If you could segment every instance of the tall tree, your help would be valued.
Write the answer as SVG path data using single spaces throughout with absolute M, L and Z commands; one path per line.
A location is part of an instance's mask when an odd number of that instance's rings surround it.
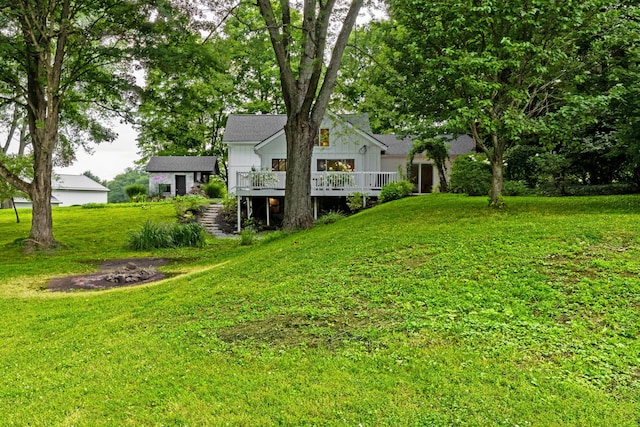
M 0 176 L 17 189 L 29 195 L 33 203 L 33 211 L 30 238 L 32 245 L 49 247 L 55 243 L 51 210 L 51 180 L 54 152 L 66 143 L 59 133 L 65 117 L 77 117 L 81 113 L 89 124 L 91 106 L 111 110 L 118 109 L 118 104 L 131 97 L 122 95 L 131 85 L 132 79 L 122 65 L 130 58 L 134 32 L 144 28 L 151 11 L 145 1 L 98 0 L 90 2 L 75 0 L 0 0 L 0 20 L 4 27 L 0 32 L 0 82 L 11 91 L 11 100 L 25 107 L 33 158 L 33 180 L 30 182 L 15 174 L 0 160 Z
M 311 227 L 313 223 L 311 196 L 311 162 L 313 146 L 335 85 L 343 53 L 364 0 L 353 0 L 343 8 L 336 8 L 336 0 L 303 0 L 302 7 L 301 41 L 299 55 L 292 54 L 292 42 L 296 28 L 292 23 L 292 7 L 290 1 L 277 1 L 275 8 L 271 0 L 258 0 L 258 5 L 267 28 L 280 71 L 280 77 L 284 102 L 287 114 L 285 129 L 287 148 L 286 198 L 283 225 L 284 229 L 303 229 Z M 328 37 L 333 18 L 340 14 L 344 10 L 342 25 L 333 45 L 328 65 L 323 67 L 325 57 L 328 46 Z M 296 56 L 298 61 L 294 63 Z
M 501 204 L 504 151 L 523 138 L 539 130 L 542 116 L 560 108 L 562 95 L 575 86 L 574 78 L 582 73 L 581 63 L 576 60 L 578 31 L 592 24 L 591 18 L 598 10 L 598 1 L 560 1 L 484 0 L 471 2 L 464 0 L 448 1 L 396 0 L 391 3 L 391 15 L 397 26 L 390 41 L 397 52 L 394 64 L 399 73 L 404 77 L 406 90 L 404 96 L 411 111 L 415 113 L 419 121 L 444 123 L 443 129 L 455 133 L 471 133 L 480 149 L 485 152 L 491 164 L 493 176 L 490 197 L 492 206 Z

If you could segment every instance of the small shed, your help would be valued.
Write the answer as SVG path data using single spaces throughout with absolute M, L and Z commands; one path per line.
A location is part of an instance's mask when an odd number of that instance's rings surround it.
M 184 195 L 197 188 L 201 185 L 209 182 L 211 176 L 219 174 L 219 166 L 216 156 L 158 156 L 151 157 L 145 169 L 149 174 L 149 193 L 153 195 L 169 196 Z

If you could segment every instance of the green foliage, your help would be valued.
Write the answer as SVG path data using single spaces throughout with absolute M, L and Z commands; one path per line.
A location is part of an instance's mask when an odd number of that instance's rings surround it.
M 386 184 L 382 189 L 379 198 L 379 203 L 385 203 L 391 201 L 400 199 L 411 195 L 413 191 L 413 185 L 410 181 L 402 180 Z
M 204 212 L 209 203 L 207 199 L 198 195 L 186 195 L 184 196 L 176 196 L 173 200 L 176 216 L 179 222 L 184 223 L 193 222 L 197 220 L 197 216 Z
M 141 230 L 131 233 L 129 237 L 129 247 L 134 250 L 141 251 L 164 248 L 187 247 L 204 247 L 206 244 L 207 233 L 205 227 L 198 223 L 179 224 L 173 223 L 155 223 L 148 220 L 144 225 Z
M 348 195 L 346 199 L 347 206 L 351 212 L 357 212 L 365 207 L 365 195 L 359 192 L 355 192 Z
M 203 189 L 208 198 L 212 199 L 219 198 L 226 198 L 226 187 L 224 182 L 213 180 L 208 183 L 204 185 Z
M 148 193 L 148 186 L 140 184 L 132 184 L 125 187 L 124 191 L 128 199 L 134 201 L 140 201 L 138 200 L 133 200 L 139 197 L 137 196 L 142 196 L 146 197 Z
M 450 180 L 450 188 L 452 192 L 460 193 L 464 193 L 470 196 L 486 196 L 489 192 L 491 184 L 492 174 L 491 167 L 485 156 L 480 154 L 458 156 L 453 162 Z
M 87 203 L 80 206 L 84 209 L 102 209 L 107 207 L 107 204 L 101 203 Z
M 6 167 L 10 172 L 24 180 L 27 181 L 31 180 L 33 176 L 33 169 L 32 164 L 33 160 L 32 156 L 7 155 L 0 149 L 0 163 Z M 0 203 L 4 201 L 16 197 L 25 196 L 27 195 L 19 191 L 7 181 L 0 176 Z
M 149 177 L 148 173 L 130 168 L 127 168 L 124 173 L 115 176 L 113 180 L 110 181 L 106 184 L 110 191 L 109 192 L 108 199 L 109 203 L 115 203 L 126 202 L 128 199 L 125 191 L 125 187 L 136 184 L 148 187 L 149 185 Z
M 240 239 L 239 244 L 242 246 L 248 246 L 252 245 L 255 241 L 256 236 L 256 232 L 254 228 L 252 227 L 245 227 L 247 228 L 243 228 L 240 232 Z
M 234 194 L 228 194 L 226 198 L 223 201 L 222 215 L 224 220 L 228 223 L 237 223 L 237 213 L 238 203 L 237 199 Z
M 316 224 L 321 225 L 326 225 L 334 223 L 339 220 L 345 218 L 346 216 L 345 214 L 339 211 L 330 211 L 322 215 L 316 220 Z

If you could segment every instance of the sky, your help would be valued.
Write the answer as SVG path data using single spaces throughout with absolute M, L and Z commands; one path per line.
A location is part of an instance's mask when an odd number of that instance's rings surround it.
M 137 132 L 129 125 L 114 123 L 114 129 L 118 135 L 117 139 L 111 143 L 104 143 L 93 145 L 94 150 L 94 154 L 89 154 L 82 150 L 76 153 L 77 160 L 71 166 L 63 168 L 55 166 L 54 171 L 59 174 L 82 174 L 86 171 L 90 171 L 102 180 L 110 181 L 117 175 L 124 172 L 126 168 L 135 166 L 134 162 L 140 158 L 136 144 Z

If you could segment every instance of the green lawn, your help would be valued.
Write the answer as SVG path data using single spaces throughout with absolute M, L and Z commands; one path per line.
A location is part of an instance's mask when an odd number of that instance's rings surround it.
M 54 253 L 23 255 L 18 242 L 28 235 L 30 218 L 25 210 L 18 225 L 10 210 L 0 210 L 0 426 L 199 426 L 203 425 L 436 426 L 638 426 L 640 417 L 640 196 L 577 198 L 506 198 L 508 209 L 488 210 L 486 199 L 447 195 L 428 195 L 386 204 L 331 224 L 296 234 L 275 234 L 250 247 L 212 238 L 206 248 L 133 253 L 124 246 L 129 232 L 140 228 L 147 219 L 170 220 L 174 213 L 171 204 L 83 209 L 78 207 L 54 209 L 54 235 L 63 245 Z M 52 293 L 42 289 L 50 277 L 91 272 L 105 259 L 157 255 L 177 260 L 162 269 L 179 274 L 158 283 L 107 291 Z

